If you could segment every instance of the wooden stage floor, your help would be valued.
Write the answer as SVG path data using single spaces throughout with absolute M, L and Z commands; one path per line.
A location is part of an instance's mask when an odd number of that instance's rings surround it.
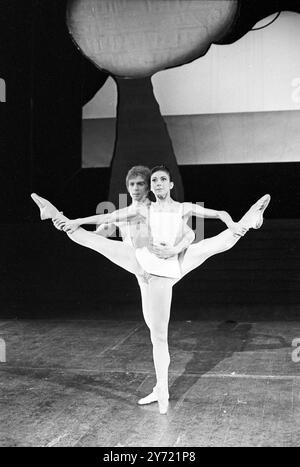
M 6 343 L 6 362 L 0 362 L 1 381 L 0 386 L 0 446 L 103 446 L 107 447 L 126 446 L 184 447 L 195 446 L 300 446 L 300 362 L 292 361 L 292 340 L 300 337 L 300 321 L 246 322 L 199 321 L 175 321 L 170 323 L 169 338 L 171 359 L 170 372 L 170 408 L 167 415 L 160 415 L 156 403 L 141 408 L 136 401 L 149 392 L 155 383 L 150 340 L 145 323 L 135 321 L 46 319 L 48 320 L 0 320 L 0 337 Z

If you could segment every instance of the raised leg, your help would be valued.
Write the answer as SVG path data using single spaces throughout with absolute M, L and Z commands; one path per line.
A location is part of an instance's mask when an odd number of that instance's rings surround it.
M 53 205 L 47 200 L 41 197 L 35 193 L 32 193 L 31 196 L 32 199 L 37 205 L 39 207 L 41 220 L 49 219 L 53 219 L 54 218 L 58 215 L 60 214 L 57 208 Z
M 218 235 L 211 238 L 205 239 L 195 244 L 192 244 L 187 250 L 184 256 L 181 260 L 181 264 L 182 276 L 199 266 L 210 257 L 214 255 L 231 249 L 241 237 L 235 235 L 230 229 L 227 229 Z M 267 193 L 254 204 L 250 208 L 242 218 L 240 219 L 239 224 L 249 230 L 250 228 L 257 229 L 261 227 L 263 223 L 263 214 L 270 201 L 271 197 Z
M 143 271 L 136 260 L 135 251 L 131 246 L 117 241 L 107 239 L 92 232 L 87 231 L 82 228 L 78 228 L 73 232 L 67 232 L 67 234 L 71 240 L 83 246 L 91 249 L 101 254 L 114 263 L 126 270 L 134 274 L 139 275 L 143 274 Z M 47 200 L 32 192 L 31 196 L 34 202 L 36 203 L 40 210 L 40 215 L 42 220 L 47 219 L 53 219 L 55 224 L 55 219 L 60 219 L 69 220 L 59 212 L 58 209 Z
M 232 231 L 228 229 L 215 236 L 201 241 L 197 243 L 190 245 L 185 254 L 183 258 L 181 263 L 182 277 L 205 262 L 208 258 L 212 256 L 230 249 L 237 243 L 240 238 L 232 233 Z
M 72 233 L 67 233 L 68 237 L 73 241 L 83 246 L 91 249 L 99 253 L 104 256 L 115 264 L 136 275 L 141 275 L 143 271 L 136 260 L 135 251 L 131 246 L 119 241 L 111 240 L 98 235 L 92 232 L 87 231 L 82 228 L 78 228 Z

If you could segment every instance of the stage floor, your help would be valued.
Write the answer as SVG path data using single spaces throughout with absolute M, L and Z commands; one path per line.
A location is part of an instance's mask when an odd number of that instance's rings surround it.
M 202 446 L 300 446 L 300 362 L 292 360 L 292 341 L 300 336 L 300 321 L 248 322 L 201 321 L 176 321 L 170 323 L 169 338 L 171 360 L 170 371 L 170 407 L 167 415 L 160 415 L 156 403 L 142 407 L 137 405 L 137 400 L 151 391 L 155 381 L 151 345 L 148 330 L 142 321 L 100 320 L 10 320 L 0 321 L 0 337 L 6 345 L 6 362 L 0 362 L 0 403 L 1 409 L 0 446 L 153 446 L 157 447 Z

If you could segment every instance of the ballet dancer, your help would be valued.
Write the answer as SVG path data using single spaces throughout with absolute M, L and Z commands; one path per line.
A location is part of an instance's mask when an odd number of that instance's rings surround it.
M 96 233 L 105 237 L 110 237 L 115 234 L 116 226 L 119 230 L 123 241 L 135 248 L 142 243 L 142 238 L 146 241 L 145 245 L 149 246 L 149 232 L 147 224 L 148 223 L 132 220 L 126 221 L 102 224 L 96 229 Z M 150 169 L 145 166 L 134 166 L 128 172 L 126 178 L 126 186 L 132 201 L 130 205 L 132 209 L 145 208 L 149 208 L 151 201 L 149 200 L 150 180 Z M 148 274 L 141 276 L 136 276 L 140 288 L 141 296 L 143 317 L 147 326 L 150 330 L 150 319 L 147 306 L 148 286 Z M 178 254 L 182 254 L 190 244 L 195 240 L 195 234 L 184 222 L 183 229 L 183 234 L 181 239 L 177 243 Z M 60 230 L 60 220 L 56 219 L 53 224 Z M 174 254 L 165 252 L 165 258 L 172 256 Z M 144 229 L 143 235 L 140 231 Z
M 167 413 L 169 396 L 168 391 L 168 369 L 170 360 L 167 337 L 173 286 L 180 278 L 203 263 L 207 259 L 213 255 L 232 248 L 240 238 L 251 228 L 260 228 L 263 222 L 263 213 L 270 200 L 270 196 L 266 195 L 256 202 L 238 222 L 234 222 L 229 214 L 224 211 L 217 211 L 201 207 L 191 203 L 178 203 L 171 199 L 170 193 L 173 184 L 169 170 L 164 165 L 152 169 L 151 180 L 151 188 L 156 198 L 156 203 L 150 203 L 148 221 L 152 238 L 152 248 L 140 245 L 134 251 L 133 247 L 117 241 L 112 245 L 112 241 L 82 229 L 79 225 L 92 222 L 103 223 L 135 218 L 145 221 L 146 217 L 137 210 L 129 212 L 124 211 L 107 215 L 101 215 L 70 221 L 64 216 L 48 201 L 32 193 L 32 197 L 40 209 L 42 219 L 51 218 L 60 223 L 56 228 L 62 228 L 73 241 L 98 252 L 126 270 L 142 277 L 145 271 L 149 275 L 148 286 L 147 303 L 150 319 L 150 334 L 153 347 L 153 356 L 157 383 L 152 393 L 138 402 L 142 404 L 158 401 L 160 414 Z M 178 254 L 176 241 L 177 233 L 182 231 L 182 225 L 189 215 L 219 219 L 223 221 L 227 227 L 221 234 L 201 241 L 188 247 L 180 260 Z

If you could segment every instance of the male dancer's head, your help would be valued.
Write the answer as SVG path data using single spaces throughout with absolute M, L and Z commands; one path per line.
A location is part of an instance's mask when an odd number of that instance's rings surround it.
M 126 185 L 129 193 L 134 204 L 138 203 L 142 203 L 147 200 L 150 188 L 150 169 L 145 166 L 133 166 L 128 172 L 126 178 Z
M 159 201 L 167 201 L 170 197 L 170 192 L 174 185 L 170 171 L 165 165 L 161 165 L 159 166 L 155 166 L 151 171 L 150 182 L 151 186 L 151 190 L 154 194 L 158 202 Z

